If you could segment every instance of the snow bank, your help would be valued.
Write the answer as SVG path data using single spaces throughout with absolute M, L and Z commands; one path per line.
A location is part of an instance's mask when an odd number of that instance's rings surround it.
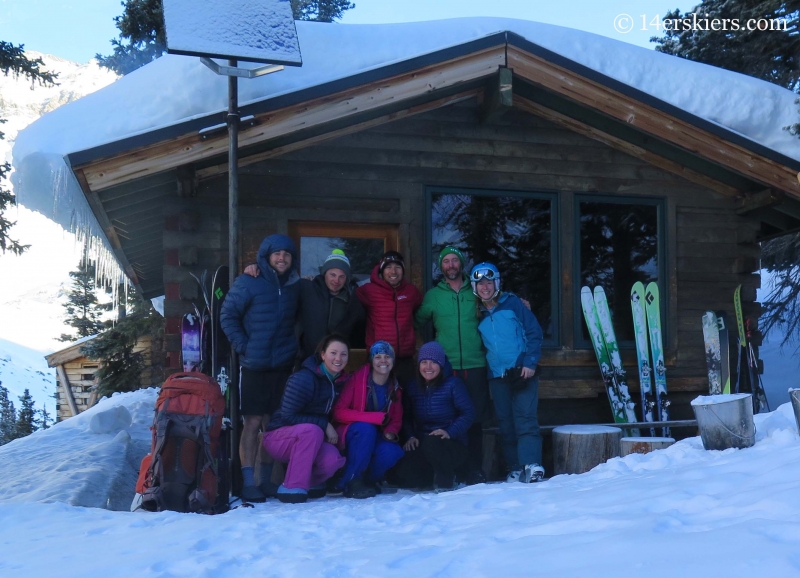
M 531 575 L 672 578 L 676 576 L 796 576 L 800 571 L 797 543 L 800 539 L 800 444 L 789 404 L 770 414 L 756 416 L 758 442 L 747 450 L 704 451 L 699 438 L 689 438 L 661 451 L 611 460 L 586 474 L 558 476 L 540 484 L 489 484 L 437 495 L 401 492 L 364 501 L 330 497 L 295 506 L 270 502 L 216 516 L 170 513 L 126 513 L 56 504 L 0 503 L 0 543 L 4 545 L 0 574 L 78 576 L 119 575 L 173 577 L 240 577 L 243 573 L 273 576 L 408 576 L 423 577 Z M 113 439 L 86 433 L 86 419 L 79 425 L 53 428 L 51 435 L 62 446 L 88 438 L 95 441 L 69 462 L 91 469 L 90 451 L 104 459 L 101 449 Z M 142 433 L 156 393 L 151 390 L 104 400 L 103 408 L 125 403 Z M 19 483 L 8 479 L 8 456 L 0 451 L 0 488 Z M 39 465 L 44 456 L 33 454 L 32 459 L 14 466 L 52 475 Z M 28 447 L 32 451 L 48 437 L 39 434 Z M 70 477 L 59 472 L 60 484 L 71 485 Z M 66 449 L 52 462 L 63 465 Z M 72 467 L 77 478 L 82 468 Z
M 0 502 L 60 502 L 71 505 L 125 510 L 129 508 L 141 458 L 150 450 L 150 428 L 157 391 L 153 388 L 102 399 L 96 406 L 75 417 L 0 447 Z

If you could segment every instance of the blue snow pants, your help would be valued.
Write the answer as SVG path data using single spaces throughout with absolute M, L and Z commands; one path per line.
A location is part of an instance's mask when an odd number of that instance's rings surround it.
M 339 484 L 339 489 L 344 489 L 347 483 L 358 477 L 363 477 L 364 481 L 371 483 L 381 481 L 388 470 L 397 463 L 404 454 L 402 447 L 398 444 L 384 439 L 379 429 L 375 425 L 362 422 L 357 422 L 350 425 L 346 432 L 345 446 L 347 459 L 343 476 Z
M 489 383 L 501 434 L 503 451 L 507 467 L 511 470 L 518 470 L 528 464 L 542 464 L 542 441 L 538 419 L 538 392 L 539 380 L 536 376 L 529 379 L 526 387 L 518 391 L 512 391 L 509 385 L 501 378 L 491 378 Z

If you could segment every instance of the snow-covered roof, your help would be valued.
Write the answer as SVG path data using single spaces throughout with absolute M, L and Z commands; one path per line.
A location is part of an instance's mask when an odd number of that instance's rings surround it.
M 516 33 L 531 42 L 701 118 L 728 129 L 795 160 L 800 160 L 800 141 L 782 128 L 800 120 L 794 93 L 765 81 L 657 52 L 590 33 L 547 24 L 502 18 L 466 18 L 402 24 L 352 25 L 297 22 L 297 28 L 304 60 L 303 68 L 291 68 L 264 77 L 240 82 L 240 103 L 245 104 L 301 90 L 506 31 Z M 226 103 L 227 80 L 210 72 L 195 57 L 165 56 L 97 92 L 43 116 L 19 135 L 13 153 L 15 164 L 33 153 L 64 155 L 224 110 Z
M 61 364 L 84 356 L 80 351 L 80 349 L 84 344 L 96 338 L 99 334 L 92 335 L 83 337 L 76 340 L 63 348 L 52 353 L 44 356 L 51 368 Z

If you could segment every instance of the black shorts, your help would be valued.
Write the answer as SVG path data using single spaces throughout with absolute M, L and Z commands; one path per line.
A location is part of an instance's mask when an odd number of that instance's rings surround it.
M 243 416 L 256 415 L 260 416 L 273 414 L 278 409 L 285 386 L 291 372 L 290 368 L 271 370 L 253 370 L 241 366 L 240 373 L 240 411 Z

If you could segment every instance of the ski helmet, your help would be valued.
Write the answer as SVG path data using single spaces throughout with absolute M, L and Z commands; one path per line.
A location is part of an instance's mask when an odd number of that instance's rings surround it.
M 495 290 L 491 298 L 493 299 L 500 291 L 500 273 L 496 266 L 487 262 L 482 262 L 473 267 L 470 274 L 470 279 L 473 291 L 474 294 L 480 298 L 477 291 L 477 283 L 483 279 L 485 279 L 493 281 Z

